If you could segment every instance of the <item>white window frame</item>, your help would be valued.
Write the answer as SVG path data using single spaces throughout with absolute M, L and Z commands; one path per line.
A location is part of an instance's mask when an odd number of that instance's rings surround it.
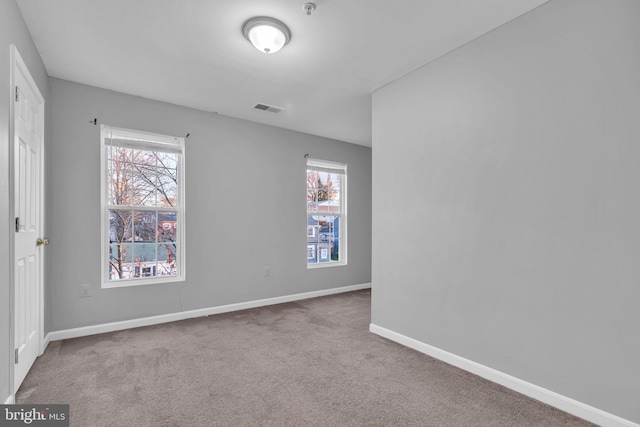
M 343 266 L 347 265 L 347 256 L 348 252 L 347 233 L 348 226 L 347 213 L 347 201 L 348 197 L 347 182 L 347 164 L 337 162 L 308 158 L 307 160 L 305 175 L 307 175 L 309 170 L 313 170 L 323 172 L 328 172 L 334 174 L 341 175 L 340 182 L 340 205 L 341 209 L 339 213 L 327 213 L 326 216 L 339 216 L 339 257 L 338 261 L 334 261 L 310 263 L 307 262 L 307 268 L 311 269 Z M 314 213 L 306 208 L 307 232 L 307 249 L 309 235 L 308 216 Z M 305 183 L 305 193 L 308 190 Z M 316 254 L 319 248 L 316 248 Z M 309 206 L 307 202 L 306 206 Z
M 184 281 L 185 277 L 185 176 L 185 137 L 175 137 L 147 132 L 101 125 L 100 147 L 101 201 L 101 288 L 114 288 Z M 110 224 L 109 213 L 110 209 L 117 209 L 122 207 L 156 212 L 169 211 L 177 211 L 176 247 L 176 274 L 171 276 L 154 276 L 147 278 L 131 278 L 115 280 L 109 280 L 109 264 L 108 260 L 110 241 Z M 108 139 L 112 140 L 115 136 L 120 140 L 131 141 L 117 145 L 128 148 L 145 149 L 178 153 L 178 185 L 177 206 L 172 208 L 133 206 L 109 205 L 108 196 L 108 157 L 107 148 L 111 145 L 107 144 Z

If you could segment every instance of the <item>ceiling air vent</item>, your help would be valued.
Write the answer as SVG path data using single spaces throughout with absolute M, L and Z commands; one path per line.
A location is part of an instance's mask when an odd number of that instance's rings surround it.
M 279 113 L 285 109 L 283 108 L 269 105 L 260 103 L 257 103 L 253 108 L 274 113 Z

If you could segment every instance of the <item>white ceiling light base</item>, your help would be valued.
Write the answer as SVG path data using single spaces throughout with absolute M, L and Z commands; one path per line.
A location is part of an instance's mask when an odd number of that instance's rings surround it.
M 249 41 L 260 51 L 267 54 L 271 54 L 278 51 L 290 41 L 291 36 L 290 31 L 286 25 L 280 21 L 276 19 L 268 17 L 254 17 L 244 23 L 242 29 L 244 36 Z

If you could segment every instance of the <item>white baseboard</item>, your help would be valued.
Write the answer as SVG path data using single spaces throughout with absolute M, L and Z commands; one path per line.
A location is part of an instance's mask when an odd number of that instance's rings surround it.
M 6 400 L 4 404 L 6 405 L 10 405 L 15 403 L 15 395 L 10 395 Z
M 335 294 L 348 292 L 371 288 L 371 283 L 354 285 L 290 295 L 251 301 L 220 306 L 142 318 L 83 327 L 49 332 L 44 339 L 44 349 L 52 341 L 60 340 L 116 331 L 165 323 L 199 317 L 224 313 L 278 304 Z
M 370 324 L 370 332 L 391 340 L 408 347 L 484 378 L 581 418 L 604 427 L 640 427 L 640 425 L 612 414 L 606 412 L 546 389 L 483 365 L 448 352 L 406 336 L 374 324 Z
M 51 333 L 47 333 L 44 337 L 41 350 L 40 355 L 44 354 L 44 353 L 46 350 L 51 341 Z

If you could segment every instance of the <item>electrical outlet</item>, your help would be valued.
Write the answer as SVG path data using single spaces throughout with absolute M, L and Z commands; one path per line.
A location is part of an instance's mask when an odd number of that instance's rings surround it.
M 270 277 L 271 275 L 271 270 L 270 266 L 265 266 L 264 269 L 264 277 Z
M 91 295 L 91 285 L 89 284 L 81 284 L 80 287 L 80 297 L 83 298 L 90 297 Z

